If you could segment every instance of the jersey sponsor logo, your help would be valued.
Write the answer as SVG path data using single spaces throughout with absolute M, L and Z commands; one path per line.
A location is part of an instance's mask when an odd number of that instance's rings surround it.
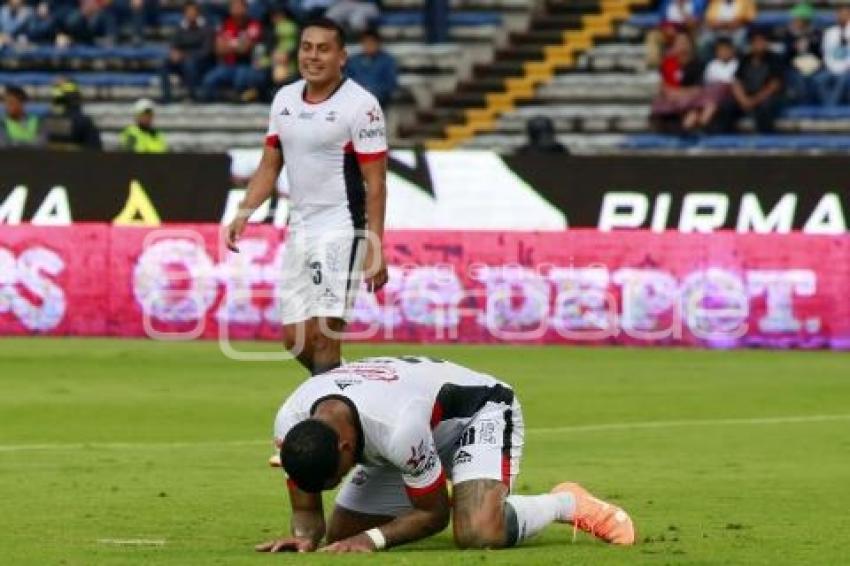
M 372 128 L 366 128 L 359 130 L 358 134 L 359 140 L 370 139 L 381 138 L 385 137 L 385 131 L 383 127 L 376 127 Z
M 353 385 L 358 385 L 362 383 L 362 381 L 358 379 L 354 378 L 339 378 L 334 380 L 335 383 L 340 390 L 343 391 L 347 388 Z
M 315 112 L 313 112 L 301 111 L 299 115 L 298 116 L 299 119 L 306 120 L 311 120 L 315 116 Z
M 328 306 L 332 306 L 340 302 L 340 298 L 329 288 L 325 288 L 320 298 L 322 303 Z
M 409 475 L 415 478 L 420 477 L 430 471 L 436 466 L 437 460 L 437 455 L 435 450 L 423 440 L 417 447 L 410 447 L 411 455 L 406 464 Z
M 475 427 L 468 427 L 463 433 L 460 439 L 460 446 L 466 446 L 475 444 L 476 438 L 476 431 Z
M 492 420 L 482 420 L 478 422 L 477 427 L 479 435 L 479 442 L 483 444 L 494 445 L 498 444 L 499 440 L 499 427 L 496 421 Z
M 382 121 L 381 120 L 381 115 L 380 110 L 376 107 L 374 107 L 366 113 L 369 119 L 370 124 Z
M 366 471 L 361 468 L 354 474 L 352 478 L 351 483 L 356 486 L 362 486 L 366 483 L 368 479 L 368 475 Z
M 349 365 L 346 369 L 355 373 L 364 379 L 372 381 L 394 382 L 398 380 L 399 376 L 394 368 L 385 366 L 356 363 Z
M 467 464 L 472 462 L 473 458 L 472 454 L 464 450 L 459 450 L 456 454 L 453 460 L 453 464 L 456 465 L 463 464 Z

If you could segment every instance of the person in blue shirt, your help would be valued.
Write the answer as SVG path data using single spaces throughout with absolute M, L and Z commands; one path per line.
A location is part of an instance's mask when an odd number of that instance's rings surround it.
M 347 76 L 365 88 L 377 98 L 382 107 L 386 109 L 390 102 L 392 96 L 398 85 L 396 62 L 392 55 L 382 49 L 381 38 L 377 30 L 372 29 L 364 32 L 361 36 L 361 52 L 349 58 L 346 67 Z

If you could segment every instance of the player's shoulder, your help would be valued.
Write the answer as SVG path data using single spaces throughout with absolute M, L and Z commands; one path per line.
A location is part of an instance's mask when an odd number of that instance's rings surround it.
M 305 79 L 300 79 L 283 86 L 279 88 L 273 99 L 273 106 L 286 102 L 300 99 L 305 86 Z
M 347 78 L 342 89 L 342 93 L 348 101 L 356 102 L 358 106 L 375 105 L 379 105 L 377 98 L 365 88 L 351 78 Z

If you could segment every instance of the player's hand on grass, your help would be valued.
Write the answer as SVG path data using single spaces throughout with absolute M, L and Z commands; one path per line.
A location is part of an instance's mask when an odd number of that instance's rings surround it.
M 380 243 L 368 238 L 367 251 L 364 264 L 365 270 L 364 278 L 369 292 L 376 292 L 382 288 L 388 281 L 388 275 L 386 263 L 383 253 L 383 249 Z
M 373 542 L 366 534 L 362 533 L 361 534 L 333 543 L 320 549 L 319 552 L 334 553 L 370 553 L 376 550 Z
M 225 237 L 225 242 L 226 246 L 230 251 L 238 253 L 239 249 L 237 243 L 245 229 L 246 224 L 250 214 L 246 211 L 245 213 L 240 209 L 235 219 L 227 226 Z
M 255 546 L 255 550 L 258 552 L 276 553 L 281 552 L 312 552 L 316 550 L 316 546 L 311 539 L 304 537 L 294 537 L 290 536 L 270 541 Z

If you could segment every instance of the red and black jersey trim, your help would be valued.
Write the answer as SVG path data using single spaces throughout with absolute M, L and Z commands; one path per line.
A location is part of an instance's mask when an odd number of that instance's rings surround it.
M 499 403 L 511 406 L 514 400 L 514 394 L 513 390 L 501 384 L 490 386 L 467 386 L 452 384 L 444 384 L 438 393 L 432 414 L 431 426 L 436 427 L 440 422 L 456 418 L 470 418 L 483 408 L 486 403 L 490 402 Z
M 318 101 L 312 101 L 308 100 L 307 95 L 307 84 L 306 81 L 302 90 L 302 100 L 306 103 L 311 105 L 315 105 L 320 104 L 329 100 L 338 92 L 346 82 L 348 80 L 347 77 L 342 77 L 341 81 L 337 85 L 331 93 L 327 97 L 322 100 Z
M 502 467 L 501 472 L 502 478 L 502 482 L 510 492 L 511 485 L 512 439 L 514 429 L 513 414 L 513 410 L 509 408 L 504 413 L 505 426 L 503 432 L 502 457 Z
M 347 202 L 354 230 L 363 230 L 366 226 L 366 190 L 364 180 L 359 166 L 357 154 L 348 150 L 350 146 L 346 146 L 343 155 L 343 174 L 347 198 Z
M 442 487 L 446 484 L 446 478 L 445 471 L 441 470 L 440 474 L 436 480 L 427 486 L 419 488 L 405 485 L 405 490 L 409 497 L 421 497 L 429 494 Z

